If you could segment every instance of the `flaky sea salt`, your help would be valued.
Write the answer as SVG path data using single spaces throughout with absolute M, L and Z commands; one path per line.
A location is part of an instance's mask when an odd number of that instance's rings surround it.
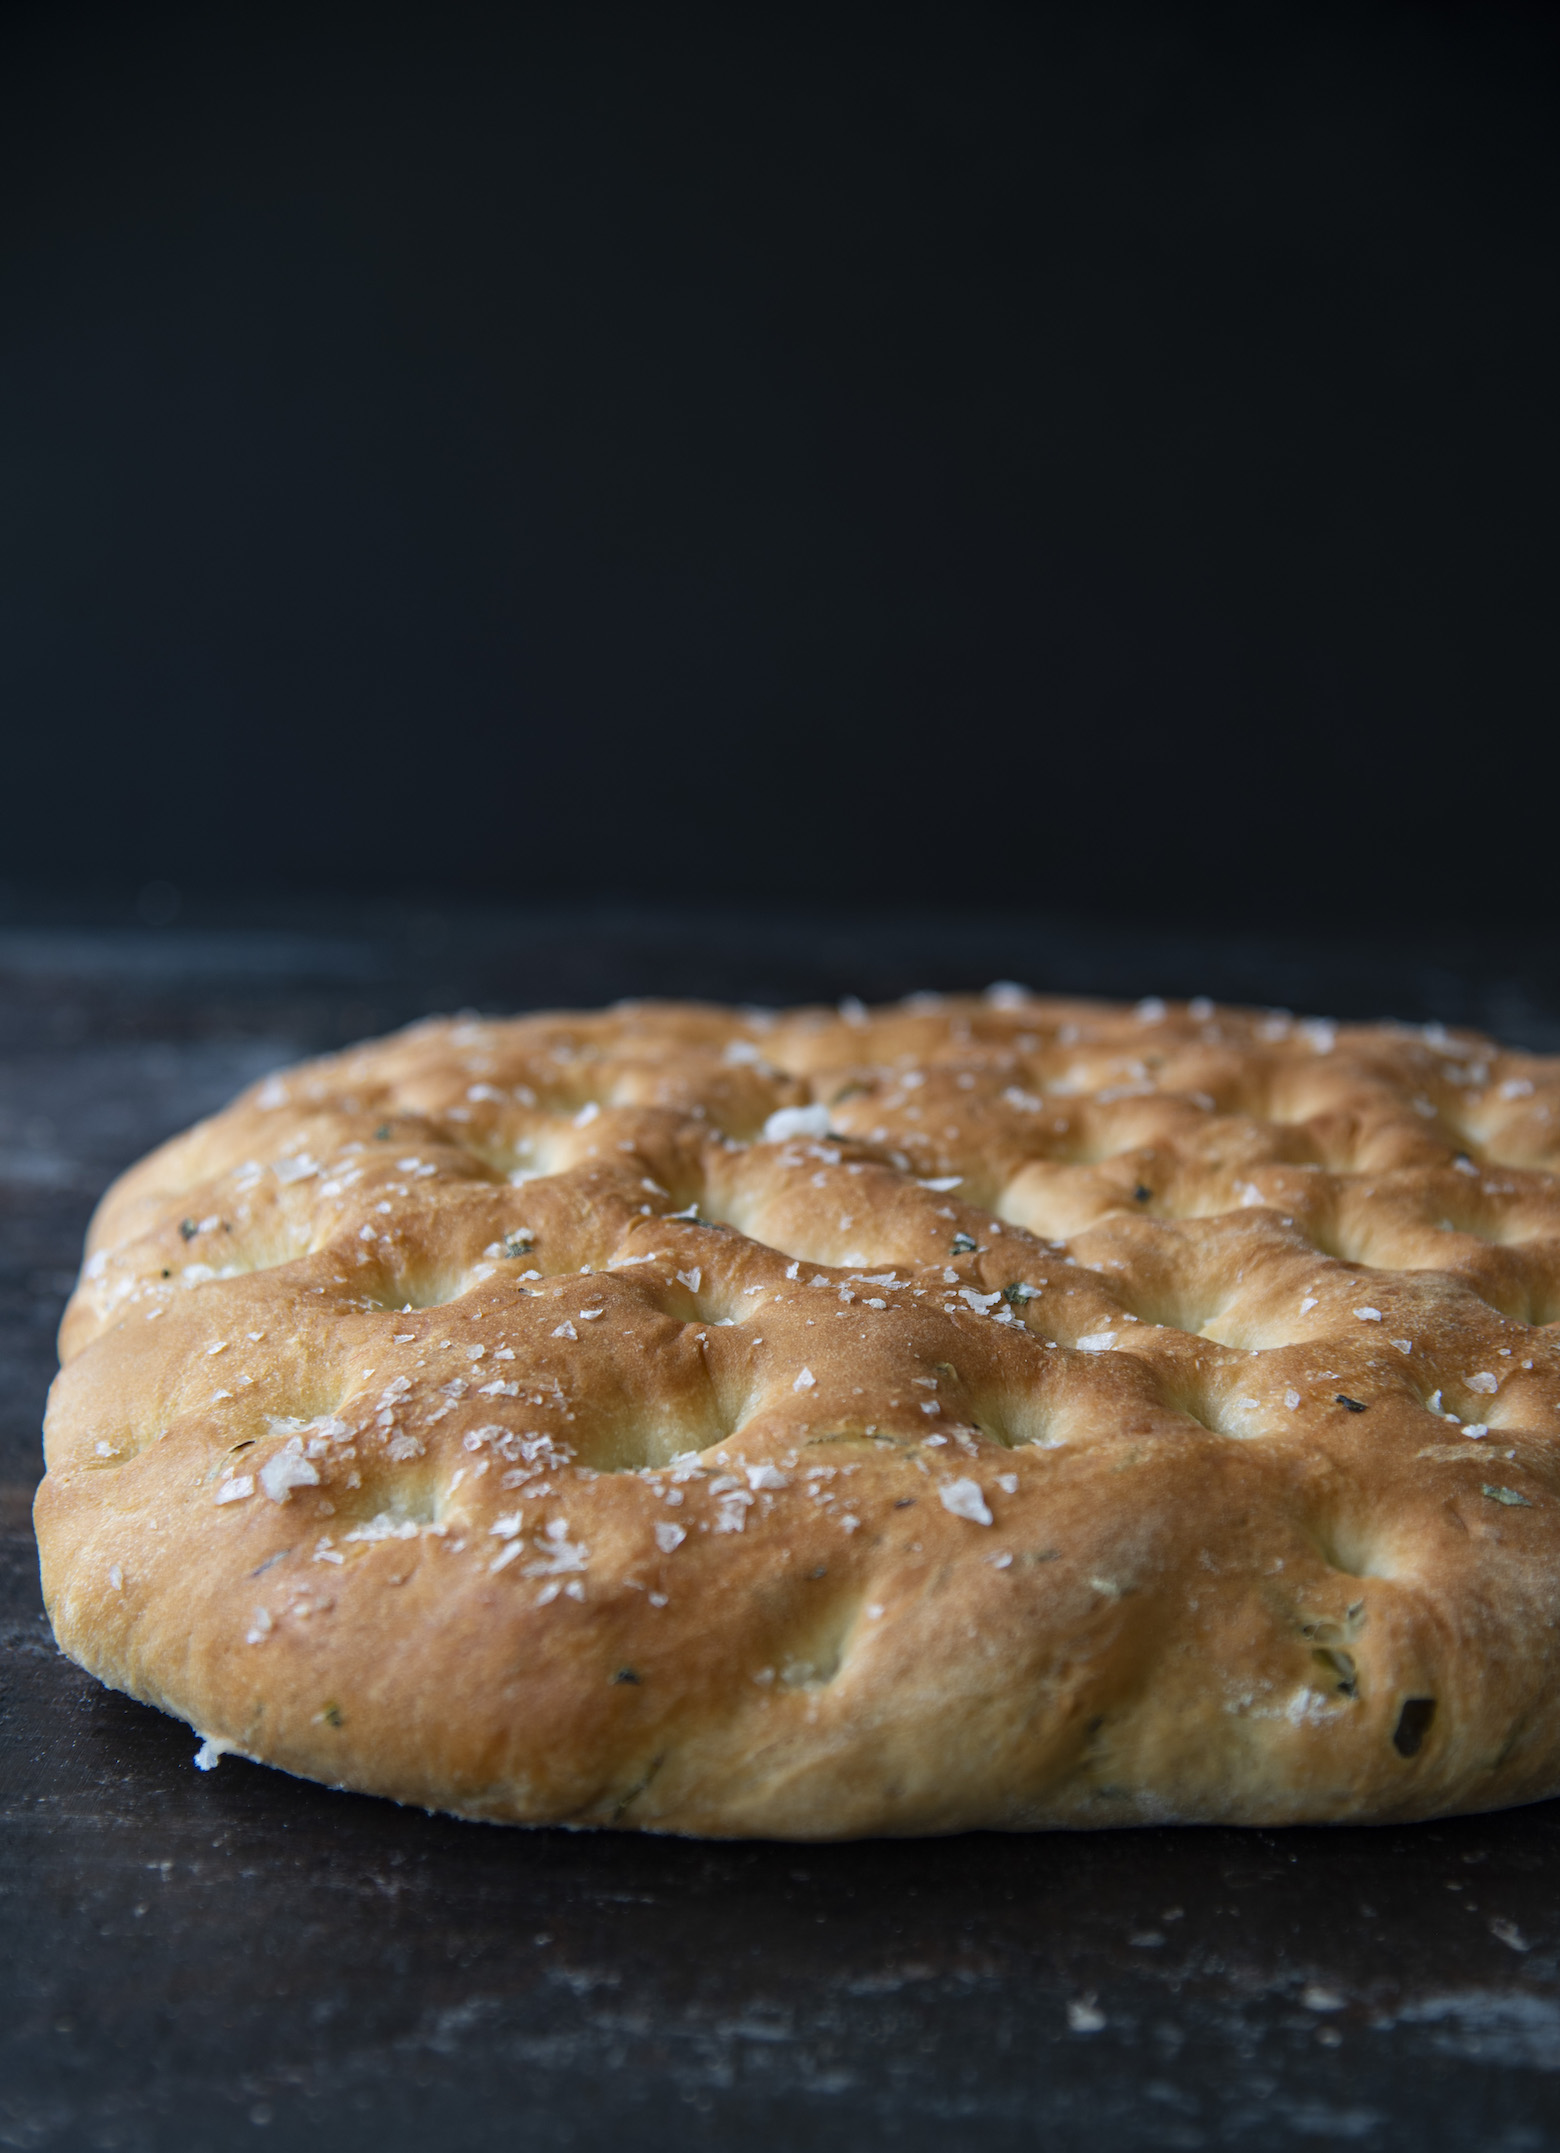
M 304 1456 L 302 1438 L 295 1435 L 266 1462 L 258 1476 L 265 1493 L 274 1503 L 284 1503 L 294 1488 L 319 1484 L 320 1476 L 314 1464 Z
M 766 1142 L 784 1142 L 799 1137 L 822 1137 L 828 1135 L 830 1124 L 828 1108 L 820 1103 L 803 1107 L 781 1108 L 770 1114 L 764 1123 L 763 1136 Z
M 938 1491 L 941 1502 L 950 1513 L 983 1526 L 992 1526 L 993 1516 L 985 1501 L 979 1483 L 969 1477 L 942 1482 Z

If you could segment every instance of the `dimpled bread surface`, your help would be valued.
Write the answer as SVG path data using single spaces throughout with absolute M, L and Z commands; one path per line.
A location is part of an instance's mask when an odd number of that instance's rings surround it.
M 62 1649 L 103 1682 L 191 1722 L 209 1760 L 229 1749 L 307 1777 L 485 1820 L 801 1838 L 1177 1821 L 1268 1823 L 1418 1818 L 1526 1801 L 1560 1791 L 1560 1180 L 1560 1063 L 1435 1028 L 1340 1025 L 1210 1006 L 1066 1002 L 1011 989 L 783 1014 L 653 1002 L 509 1021 L 439 1020 L 273 1077 L 129 1171 L 103 1199 L 63 1329 L 36 1518 L 47 1604 Z

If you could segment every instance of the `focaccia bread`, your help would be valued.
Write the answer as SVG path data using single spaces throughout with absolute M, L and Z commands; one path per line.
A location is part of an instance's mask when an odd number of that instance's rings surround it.
M 1431 1027 L 1349 1026 L 1191 1005 L 1064 1003 L 1001 987 L 983 997 L 783 1014 L 655 1003 L 510 1021 L 444 1020 L 274 1076 L 128 1173 L 104 1198 L 64 1326 L 36 1516 L 48 1608 L 63 1650 L 106 1683 L 190 1721 L 207 1742 L 304 1776 L 482 1819 L 801 1838 L 1186 1820 L 1259 1823 L 1414 1818 L 1525 1801 L 1560 1791 L 1560 1064 Z

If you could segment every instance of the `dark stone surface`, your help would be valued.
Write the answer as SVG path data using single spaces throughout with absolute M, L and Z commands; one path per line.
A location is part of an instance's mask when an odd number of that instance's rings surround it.
M 1417 1828 L 1322 1832 L 1175 1831 L 800 1847 L 498 1831 L 327 1792 L 234 1760 L 197 1775 L 188 1729 L 100 1689 L 56 1654 L 40 1612 L 28 1512 L 53 1335 L 92 1202 L 115 1170 L 269 1065 L 437 1007 L 587 1003 L 634 989 L 777 998 L 1022 977 L 1039 986 L 1211 992 L 1328 1011 L 1484 1022 L 1537 1046 L 1560 1046 L 1560 990 L 1535 953 L 1370 942 L 1309 947 L 1030 920 L 919 921 L 644 914 L 229 916 L 157 934 L 42 911 L 0 926 L 0 1454 L 5 1536 L 0 1598 L 0 1957 L 0 2148 L 211 2149 L 266 2143 L 380 2153 L 415 2147 L 727 2147 L 1078 2149 L 1357 2147 L 1533 2152 L 1560 2144 L 1560 1805 Z

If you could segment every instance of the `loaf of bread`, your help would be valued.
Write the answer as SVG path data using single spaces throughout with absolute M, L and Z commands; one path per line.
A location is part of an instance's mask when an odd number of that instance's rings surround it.
M 62 1649 L 105 1683 L 190 1721 L 205 1742 L 322 1781 L 486 1820 L 806 1838 L 1191 1820 L 1266 1823 L 1423 1818 L 1560 1792 L 1560 1064 L 1433 1027 L 1350 1026 L 1157 1000 L 1126 1009 L 994 989 L 982 997 L 784 1013 L 654 1003 L 509 1021 L 443 1020 L 276 1075 L 130 1171 L 104 1198 L 64 1326 L 36 1516 L 48 1608 Z

